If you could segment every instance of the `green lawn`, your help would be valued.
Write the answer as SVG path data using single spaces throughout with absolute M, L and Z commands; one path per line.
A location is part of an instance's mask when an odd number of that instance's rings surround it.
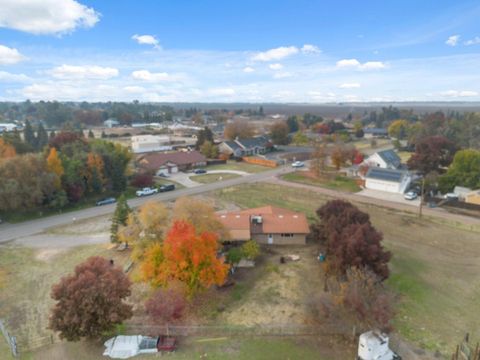
M 209 170 L 233 170 L 244 171 L 250 173 L 256 173 L 271 170 L 273 169 L 269 167 L 260 166 L 260 165 L 246 163 L 244 162 L 228 161 L 227 164 L 223 164 L 207 166 L 206 169 Z
M 306 176 L 304 172 L 300 171 L 296 171 L 282 176 L 282 179 L 289 181 L 301 183 L 311 185 L 323 187 L 335 190 L 343 191 L 348 192 L 357 192 L 361 190 L 357 184 L 354 179 L 353 179 L 338 175 L 328 179 L 322 178 L 313 178 Z
M 210 174 L 205 174 L 192 176 L 189 178 L 193 181 L 198 182 L 204 184 L 211 183 L 219 181 L 227 180 L 240 177 L 241 175 L 229 173 L 220 173 Z M 221 180 L 219 179 L 221 176 Z
M 181 339 L 177 351 L 165 355 L 169 359 L 174 360 L 187 359 L 244 360 L 326 360 L 332 357 L 322 356 L 317 348 L 316 339 L 302 338 L 263 337 L 245 338 L 215 337 L 217 338 L 199 338 Z M 106 358 L 102 355 L 104 348 L 101 344 L 81 343 L 67 343 L 57 344 L 41 350 L 35 354 L 34 359 L 43 360 L 61 358 L 54 355 L 61 355 L 63 359 L 88 360 L 101 360 Z M 137 359 L 159 359 L 159 354 L 140 355 Z

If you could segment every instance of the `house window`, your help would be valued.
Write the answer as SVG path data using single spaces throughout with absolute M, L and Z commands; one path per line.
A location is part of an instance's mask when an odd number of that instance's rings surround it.
M 295 235 L 292 233 L 283 233 L 282 232 L 281 237 L 290 238 L 288 237 L 292 237 Z

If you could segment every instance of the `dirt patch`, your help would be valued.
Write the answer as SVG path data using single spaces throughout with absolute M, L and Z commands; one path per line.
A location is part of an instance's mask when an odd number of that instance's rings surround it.
M 51 228 L 46 232 L 50 234 L 73 235 L 82 235 L 95 234 L 100 233 L 109 232 L 111 223 L 111 214 L 108 215 L 100 216 L 79 221 L 77 220 L 73 221 L 69 224 Z
M 35 259 L 41 261 L 48 262 L 55 258 L 58 255 L 65 252 L 65 249 L 42 249 L 38 251 L 37 251 L 35 255 Z

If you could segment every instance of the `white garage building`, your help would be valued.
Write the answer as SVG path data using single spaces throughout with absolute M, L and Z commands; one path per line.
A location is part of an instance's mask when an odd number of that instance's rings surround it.
M 377 190 L 394 193 L 399 193 L 403 194 L 409 187 L 412 180 L 412 175 L 407 171 L 391 169 L 377 168 L 370 168 L 365 176 L 365 187 L 368 189 Z

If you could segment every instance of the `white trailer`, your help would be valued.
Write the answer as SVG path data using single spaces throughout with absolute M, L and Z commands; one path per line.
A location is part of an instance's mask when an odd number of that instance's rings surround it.
M 360 335 L 359 339 L 359 343 L 357 360 L 401 360 L 401 357 L 399 356 L 389 348 L 389 339 L 387 335 L 378 331 L 370 331 L 364 333 Z

